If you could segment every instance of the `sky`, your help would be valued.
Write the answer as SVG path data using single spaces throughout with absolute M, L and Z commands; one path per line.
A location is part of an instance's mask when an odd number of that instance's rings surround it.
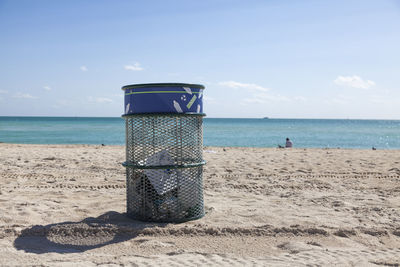
M 204 110 L 208 117 L 241 118 L 331 118 L 354 119 L 400 119 L 400 0 L 334 0 L 330 1 L 310 0 L 299 1 L 291 0 L 238 1 L 232 0 L 168 0 L 160 1 L 82 0 L 57 1 L 34 0 L 0 0 L 0 116 L 74 116 L 119 117 L 124 111 L 122 86 L 130 84 L 168 82 L 204 84 Z

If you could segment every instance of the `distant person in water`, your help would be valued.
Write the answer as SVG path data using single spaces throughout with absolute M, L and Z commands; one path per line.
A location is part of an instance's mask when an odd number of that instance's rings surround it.
M 288 148 L 292 148 L 293 144 L 291 140 L 288 138 L 286 138 L 286 142 L 285 147 Z

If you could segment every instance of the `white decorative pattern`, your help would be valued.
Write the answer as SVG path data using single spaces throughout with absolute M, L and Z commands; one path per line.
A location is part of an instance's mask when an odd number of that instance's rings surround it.
M 191 95 L 192 93 L 191 89 L 188 87 L 183 87 L 184 90 Z
M 173 105 L 177 112 L 179 113 L 183 113 L 183 111 L 181 107 L 177 101 L 173 100 Z

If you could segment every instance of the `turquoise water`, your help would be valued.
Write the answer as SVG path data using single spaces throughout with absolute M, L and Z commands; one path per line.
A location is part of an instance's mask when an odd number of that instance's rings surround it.
M 400 149 L 400 121 L 396 120 L 335 120 L 313 119 L 226 119 L 204 118 L 204 146 L 211 146 L 271 147 L 275 147 L 279 144 L 283 145 L 287 136 L 293 141 L 295 147 L 326 147 L 357 148 L 370 149 L 374 146 L 378 149 Z M 118 118 L 47 117 L 0 117 L 0 142 L 35 144 L 91 144 L 124 145 L 125 133 L 124 119 Z

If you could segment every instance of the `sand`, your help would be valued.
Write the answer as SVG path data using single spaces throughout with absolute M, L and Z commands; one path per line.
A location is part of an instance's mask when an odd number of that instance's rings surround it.
M 2 143 L 0 147 L 0 265 L 90 266 L 94 265 L 185 266 L 209 265 L 214 266 L 289 266 L 335 265 L 340 266 L 400 266 L 400 150 L 375 150 L 322 149 L 228 148 L 204 147 L 204 157 L 208 162 L 204 170 L 204 189 L 206 216 L 199 220 L 176 224 L 163 224 L 147 223 L 131 220 L 125 217 L 126 204 L 125 170 L 121 165 L 125 157 L 124 147 L 117 146 L 61 145 L 23 145 Z

